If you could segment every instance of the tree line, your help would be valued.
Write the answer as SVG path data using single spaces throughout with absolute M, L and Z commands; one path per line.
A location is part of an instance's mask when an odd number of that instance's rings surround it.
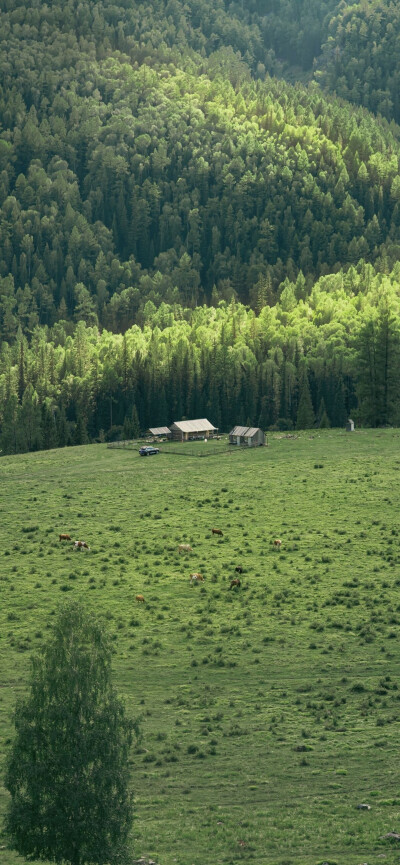
M 58 322 L 51 328 L 36 327 L 30 343 L 21 331 L 12 345 L 5 343 L 0 352 L 0 405 L 2 454 L 119 438 L 134 438 L 151 426 L 166 425 L 177 419 L 206 416 L 223 432 L 237 424 L 260 425 L 264 430 L 343 426 L 350 413 L 358 423 L 373 425 L 399 423 L 400 385 L 397 372 L 400 356 L 399 264 L 388 276 L 377 272 L 366 262 L 345 272 L 323 276 L 307 294 L 304 276 L 282 282 L 279 301 L 275 306 L 264 305 L 259 314 L 235 301 L 221 301 L 214 307 L 183 308 L 179 305 L 145 303 L 143 326 L 135 325 L 121 335 L 80 323 Z

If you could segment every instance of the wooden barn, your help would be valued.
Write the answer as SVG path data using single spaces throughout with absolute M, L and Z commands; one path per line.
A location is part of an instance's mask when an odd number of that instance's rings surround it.
M 252 447 L 260 446 L 265 444 L 265 433 L 259 428 L 239 426 L 235 426 L 229 434 L 229 444 L 242 445 Z
M 212 425 L 207 419 L 197 419 L 195 420 L 190 420 L 175 422 L 170 426 L 170 431 L 172 434 L 172 439 L 175 441 L 192 441 L 198 439 L 208 438 L 217 433 L 217 428 Z
M 169 428 L 165 426 L 166 427 L 153 428 L 149 428 L 149 433 L 155 438 L 165 437 L 166 438 L 171 438 L 172 433 L 170 429 Z

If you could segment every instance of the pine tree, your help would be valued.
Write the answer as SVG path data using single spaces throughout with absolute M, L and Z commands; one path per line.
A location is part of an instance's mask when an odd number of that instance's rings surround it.
M 262 430 L 266 430 L 269 424 L 269 420 L 267 408 L 267 400 L 265 394 L 261 399 L 261 408 L 257 423 Z
M 18 436 L 20 408 L 17 395 L 11 392 L 4 404 L 2 425 L 0 441 L 0 446 L 2 454 L 13 454 L 18 452 L 19 448 Z
M 327 412 L 324 398 L 322 396 L 320 403 L 317 415 L 317 425 L 320 429 L 325 428 L 330 428 L 331 424 Z
M 315 422 L 315 417 L 312 403 L 307 371 L 304 367 L 301 379 L 300 388 L 300 396 L 297 414 L 296 429 L 309 429 L 313 427 Z
M 135 439 L 136 438 L 140 437 L 141 432 L 140 429 L 140 422 L 138 412 L 136 406 L 136 404 L 134 404 L 132 410 L 132 435 Z
M 62 404 L 57 415 L 56 421 L 57 441 L 57 447 L 63 447 L 67 445 L 69 441 L 69 436 L 68 425 L 66 415 L 65 408 Z
M 18 337 L 19 339 L 19 349 L 18 372 L 18 394 L 19 402 L 22 403 L 23 395 L 25 391 L 26 385 L 25 355 L 24 350 L 24 339 L 22 335 L 21 329 L 19 329 Z
M 124 440 L 130 440 L 134 438 L 133 433 L 133 428 L 132 419 L 131 415 L 126 415 L 124 419 L 122 435 Z
M 57 446 L 57 432 L 53 407 L 50 400 L 46 400 L 42 403 L 41 412 L 41 432 L 42 444 L 44 449 L 50 449 Z
M 20 425 L 19 430 L 19 437 L 22 450 L 33 451 L 41 449 L 42 445 L 41 412 L 37 393 L 34 389 L 32 384 L 28 384 L 23 395 L 21 408 L 19 418 Z
M 342 373 L 340 374 L 337 380 L 335 388 L 332 413 L 332 422 L 334 427 L 342 427 L 346 424 L 347 415 L 345 395 L 345 390 Z
M 75 429 L 74 438 L 74 442 L 76 445 L 87 444 L 89 440 L 88 436 L 87 427 L 87 420 L 80 406 L 77 410 L 77 419 Z

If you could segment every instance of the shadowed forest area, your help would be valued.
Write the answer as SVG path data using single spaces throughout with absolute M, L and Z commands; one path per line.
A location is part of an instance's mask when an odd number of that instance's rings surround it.
M 209 0 L 134 2 L 56 2 L 51 5 L 1 0 L 0 106 L 0 448 L 7 453 L 135 435 L 150 424 L 164 424 L 180 417 L 207 415 L 223 431 L 236 422 L 278 429 L 341 426 L 350 412 L 363 425 L 398 424 L 399 293 L 400 219 L 398 68 L 399 11 L 387 0 L 337 4 L 331 0 L 250 0 L 246 4 Z

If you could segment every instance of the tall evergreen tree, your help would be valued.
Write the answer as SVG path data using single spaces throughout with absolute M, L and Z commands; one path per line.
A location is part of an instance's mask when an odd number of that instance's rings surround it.
M 335 427 L 343 427 L 345 424 L 347 419 L 347 415 L 344 383 L 342 374 L 340 373 L 337 379 L 335 387 L 332 410 L 332 425 Z
M 19 331 L 19 347 L 18 370 L 18 397 L 21 404 L 26 386 L 25 354 L 24 345 L 24 339 L 22 335 L 21 331 Z
M 136 438 L 140 437 L 141 432 L 140 425 L 140 421 L 137 409 L 135 403 L 132 408 L 132 437 Z
M 69 442 L 69 434 L 68 425 L 67 421 L 65 408 L 62 403 L 61 406 L 57 414 L 56 419 L 57 445 L 58 447 L 62 447 L 66 446 Z
M 21 450 L 34 451 L 40 449 L 42 445 L 41 412 L 37 393 L 34 389 L 32 384 L 28 384 L 24 393 L 19 418 L 19 429 L 18 433 L 21 443 Z
M 313 427 L 315 423 L 315 416 L 312 404 L 310 389 L 307 371 L 306 367 L 304 365 L 303 368 L 300 380 L 300 392 L 296 423 L 296 429 L 309 429 Z
M 87 444 L 89 440 L 88 436 L 87 425 L 87 418 L 83 408 L 78 405 L 77 412 L 77 416 L 74 435 L 74 444 L 79 445 L 83 444 Z
M 20 408 L 18 402 L 18 398 L 16 394 L 10 394 L 6 400 L 4 406 L 0 442 L 0 446 L 2 454 L 11 454 L 19 452 L 19 429 L 20 423 L 19 419 L 20 413 Z
M 317 424 L 318 428 L 323 429 L 330 428 L 331 424 L 327 412 L 324 398 L 322 396 L 318 410 L 317 417 Z
M 41 410 L 41 435 L 42 445 L 44 449 L 50 449 L 56 447 L 58 443 L 57 438 L 57 430 L 55 420 L 53 407 L 50 401 L 47 399 L 42 403 Z

